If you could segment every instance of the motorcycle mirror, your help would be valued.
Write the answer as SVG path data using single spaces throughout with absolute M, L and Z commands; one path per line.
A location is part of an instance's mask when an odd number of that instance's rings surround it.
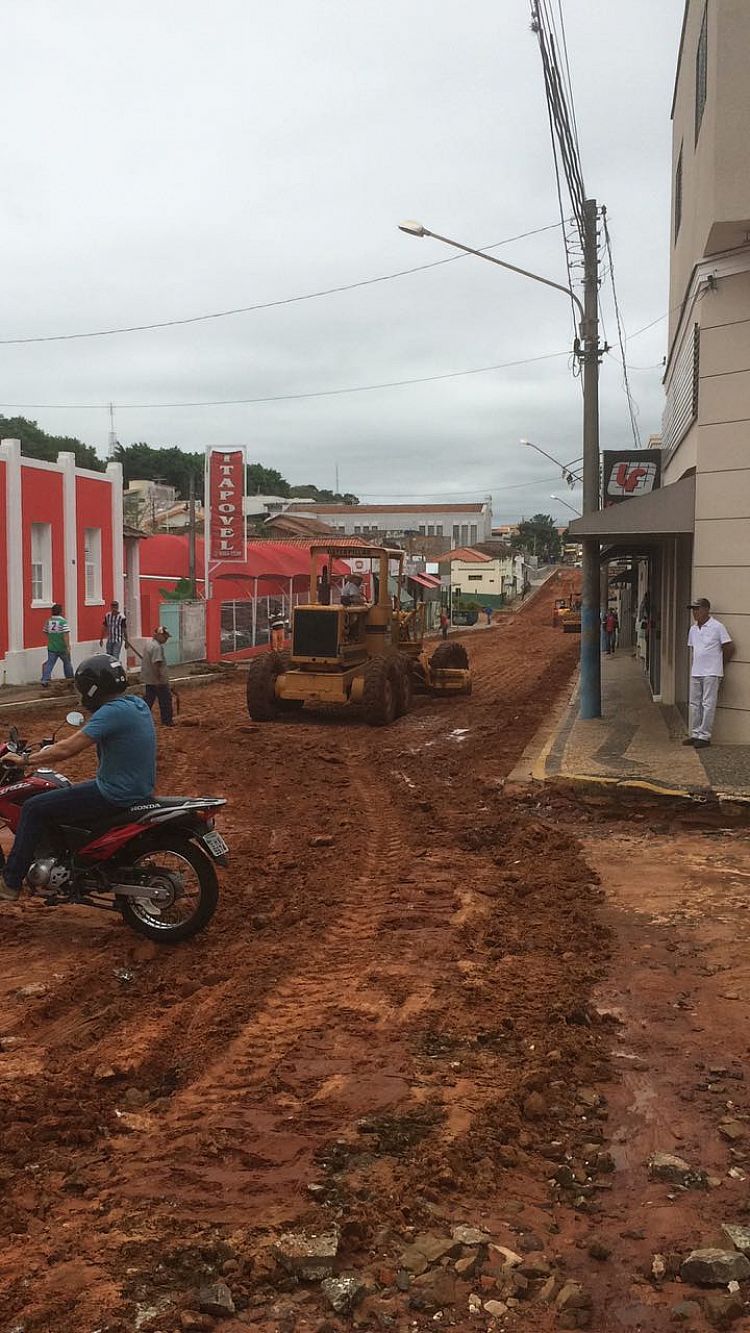
M 16 726 L 11 726 L 9 733 L 9 737 L 10 741 L 14 744 L 18 744 L 20 738 L 20 734 Z
M 73 727 L 79 727 L 83 725 L 85 721 L 84 715 L 80 712 L 76 711 L 72 711 L 66 715 L 66 722 Z

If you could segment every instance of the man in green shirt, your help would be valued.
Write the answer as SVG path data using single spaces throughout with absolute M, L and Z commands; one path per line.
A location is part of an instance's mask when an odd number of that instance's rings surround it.
M 47 637 L 47 645 L 48 657 L 43 667 L 41 684 L 45 688 L 49 686 L 52 671 L 58 660 L 62 661 L 65 678 L 73 680 L 74 674 L 70 653 L 70 632 L 69 625 L 63 614 L 62 604 L 56 603 L 52 606 L 50 616 L 44 627 L 44 632 Z

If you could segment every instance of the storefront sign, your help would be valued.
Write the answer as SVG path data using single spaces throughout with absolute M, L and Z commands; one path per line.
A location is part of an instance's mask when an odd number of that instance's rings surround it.
M 603 507 L 605 508 L 631 498 L 648 494 L 660 486 L 661 464 L 661 452 L 656 450 L 630 450 L 628 451 L 604 451 L 603 456 Z
M 208 537 L 208 557 L 211 562 L 245 562 L 245 518 L 244 509 L 246 466 L 244 449 L 224 450 L 209 447 L 207 454 L 206 506 Z

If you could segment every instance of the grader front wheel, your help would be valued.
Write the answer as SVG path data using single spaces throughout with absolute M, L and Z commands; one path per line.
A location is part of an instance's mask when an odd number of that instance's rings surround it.
M 277 677 L 285 670 L 285 663 L 279 653 L 269 652 L 256 657 L 250 664 L 247 681 L 247 705 L 249 714 L 254 721 L 261 722 L 274 720 L 279 716 L 280 710 L 275 690 Z
M 462 643 L 454 641 L 449 641 L 440 644 L 433 653 L 430 659 L 430 668 L 433 670 L 450 668 L 454 669 L 469 670 L 469 661 L 466 649 Z

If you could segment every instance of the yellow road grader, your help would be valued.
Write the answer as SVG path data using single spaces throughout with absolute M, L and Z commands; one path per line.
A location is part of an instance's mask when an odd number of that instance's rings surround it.
M 351 545 L 341 540 L 312 545 L 309 602 L 293 609 L 291 654 L 270 651 L 252 659 L 247 680 L 247 707 L 252 718 L 259 722 L 275 719 L 306 705 L 360 704 L 368 724 L 387 725 L 410 709 L 414 688 L 437 694 L 470 694 L 471 679 L 465 646 L 452 640 L 440 643 L 430 655 L 424 645 L 424 604 L 403 609 L 404 551 L 378 546 Z M 372 601 L 343 593 L 341 602 L 334 602 L 334 563 L 343 561 L 369 562 L 373 592 Z

